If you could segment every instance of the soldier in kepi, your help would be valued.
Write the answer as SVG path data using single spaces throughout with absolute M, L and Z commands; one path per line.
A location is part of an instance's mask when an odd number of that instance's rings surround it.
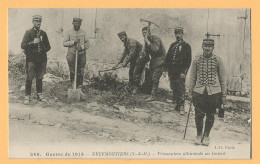
M 176 36 L 176 41 L 170 45 L 170 47 L 166 55 L 164 66 L 166 68 L 164 69 L 168 71 L 168 75 L 170 82 L 170 86 L 173 92 L 173 101 L 175 110 L 179 111 L 181 113 L 179 114 L 184 114 L 185 90 L 185 79 L 189 68 L 191 64 L 191 48 L 189 44 L 183 40 L 183 27 L 179 26 L 178 26 L 174 28 L 175 38 Z
M 77 80 L 76 78 L 77 83 L 77 87 L 81 87 L 83 84 L 84 70 L 86 63 L 86 51 L 90 46 L 89 39 L 88 41 L 87 35 L 85 31 L 80 29 L 82 19 L 78 18 L 73 18 L 73 23 L 72 23 L 74 28 L 68 31 L 65 36 L 64 41 L 63 43 L 64 47 L 68 47 L 68 50 L 66 58 L 69 66 L 70 72 L 70 80 L 73 86 L 75 67 L 75 59 L 76 49 L 78 52 L 77 73 Z
M 47 59 L 47 55 L 46 53 L 51 49 L 48 38 L 46 32 L 40 29 L 41 24 L 42 20 L 42 16 L 40 15 L 34 15 L 32 18 L 33 28 L 26 31 L 23 38 L 21 45 L 22 50 L 23 49 L 26 56 L 26 74 L 27 74 L 25 90 L 25 95 L 24 104 L 27 105 L 29 104 L 31 96 L 31 92 L 32 82 L 35 76 L 36 80 L 36 85 L 37 97 L 38 101 L 48 102 L 47 101 L 43 96 L 42 93 L 42 85 L 43 77 L 46 71 Z
M 221 105 L 225 101 L 226 95 L 226 75 L 223 63 L 221 59 L 217 56 L 212 53 L 214 48 L 214 39 L 204 39 L 202 45 L 203 53 L 195 58 L 192 64 L 190 75 L 189 91 L 192 92 L 192 98 L 193 104 L 195 108 L 195 122 L 197 130 L 197 135 L 195 141 L 196 144 L 202 144 L 208 146 L 209 144 L 209 135 L 214 123 L 214 115 L 216 112 L 216 108 Z M 206 119 L 205 124 L 204 133 L 202 133 L 203 129 L 203 120 L 206 114 Z
M 122 67 L 126 67 L 128 63 L 130 63 L 129 76 L 129 82 L 130 86 L 134 86 L 134 72 L 137 67 L 136 63 L 137 59 L 139 56 L 139 54 L 142 50 L 142 44 L 141 44 L 137 41 L 134 39 L 128 37 L 125 31 L 121 31 L 123 32 L 118 33 L 118 36 L 123 43 L 125 48 L 123 53 L 119 61 L 113 68 L 115 68 L 119 66 L 121 64 L 124 66 Z M 134 94 L 138 93 L 137 92 L 137 87 L 134 87 L 134 88 L 132 92 Z M 139 80 L 141 79 L 136 79 Z
M 164 46 L 161 39 L 157 36 L 153 35 L 150 34 L 150 31 L 148 27 L 144 27 L 142 30 L 142 34 L 144 38 L 145 43 L 144 48 L 140 54 L 138 59 L 137 62 L 137 68 L 134 73 L 135 78 L 133 79 L 137 80 L 135 82 L 137 86 L 140 82 L 141 76 L 146 63 L 150 61 L 149 68 L 150 66 L 150 71 L 149 71 L 151 75 L 149 80 L 148 78 L 148 80 L 152 82 L 152 88 L 151 95 L 145 100 L 147 101 L 151 101 L 156 100 L 159 83 L 160 77 L 162 76 L 163 70 L 163 65 L 165 58 L 165 54 L 166 54 Z

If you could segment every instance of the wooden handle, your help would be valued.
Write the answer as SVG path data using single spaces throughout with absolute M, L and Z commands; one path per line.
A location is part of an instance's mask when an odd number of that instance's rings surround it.
M 75 63 L 75 67 L 74 76 L 74 85 L 73 89 L 76 89 L 77 79 L 77 68 L 78 54 L 78 50 L 76 49 Z M 78 43 L 77 44 L 78 46 Z

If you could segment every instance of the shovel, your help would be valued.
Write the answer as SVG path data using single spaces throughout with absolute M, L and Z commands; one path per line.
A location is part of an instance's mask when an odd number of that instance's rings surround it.
M 80 101 L 80 97 L 82 93 L 81 89 L 78 89 L 76 88 L 77 84 L 77 70 L 78 54 L 78 50 L 76 50 L 75 63 L 75 69 L 74 78 L 74 82 L 73 89 L 68 89 L 68 102 L 72 103 L 73 102 L 78 102 Z

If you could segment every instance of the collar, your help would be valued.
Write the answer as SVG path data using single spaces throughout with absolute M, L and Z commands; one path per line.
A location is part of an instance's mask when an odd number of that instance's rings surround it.
M 212 53 L 208 56 L 206 56 L 203 52 L 203 57 L 207 59 L 211 58 L 213 55 L 213 53 Z

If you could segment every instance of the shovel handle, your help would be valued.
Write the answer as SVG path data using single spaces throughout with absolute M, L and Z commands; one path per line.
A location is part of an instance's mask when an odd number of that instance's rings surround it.
M 77 79 L 77 70 L 78 56 L 78 51 L 76 48 L 76 52 L 75 56 L 76 54 L 75 59 L 75 65 L 74 78 L 74 84 L 73 89 L 75 90 L 76 89 Z M 77 42 L 77 44 L 78 44 L 78 43 Z

